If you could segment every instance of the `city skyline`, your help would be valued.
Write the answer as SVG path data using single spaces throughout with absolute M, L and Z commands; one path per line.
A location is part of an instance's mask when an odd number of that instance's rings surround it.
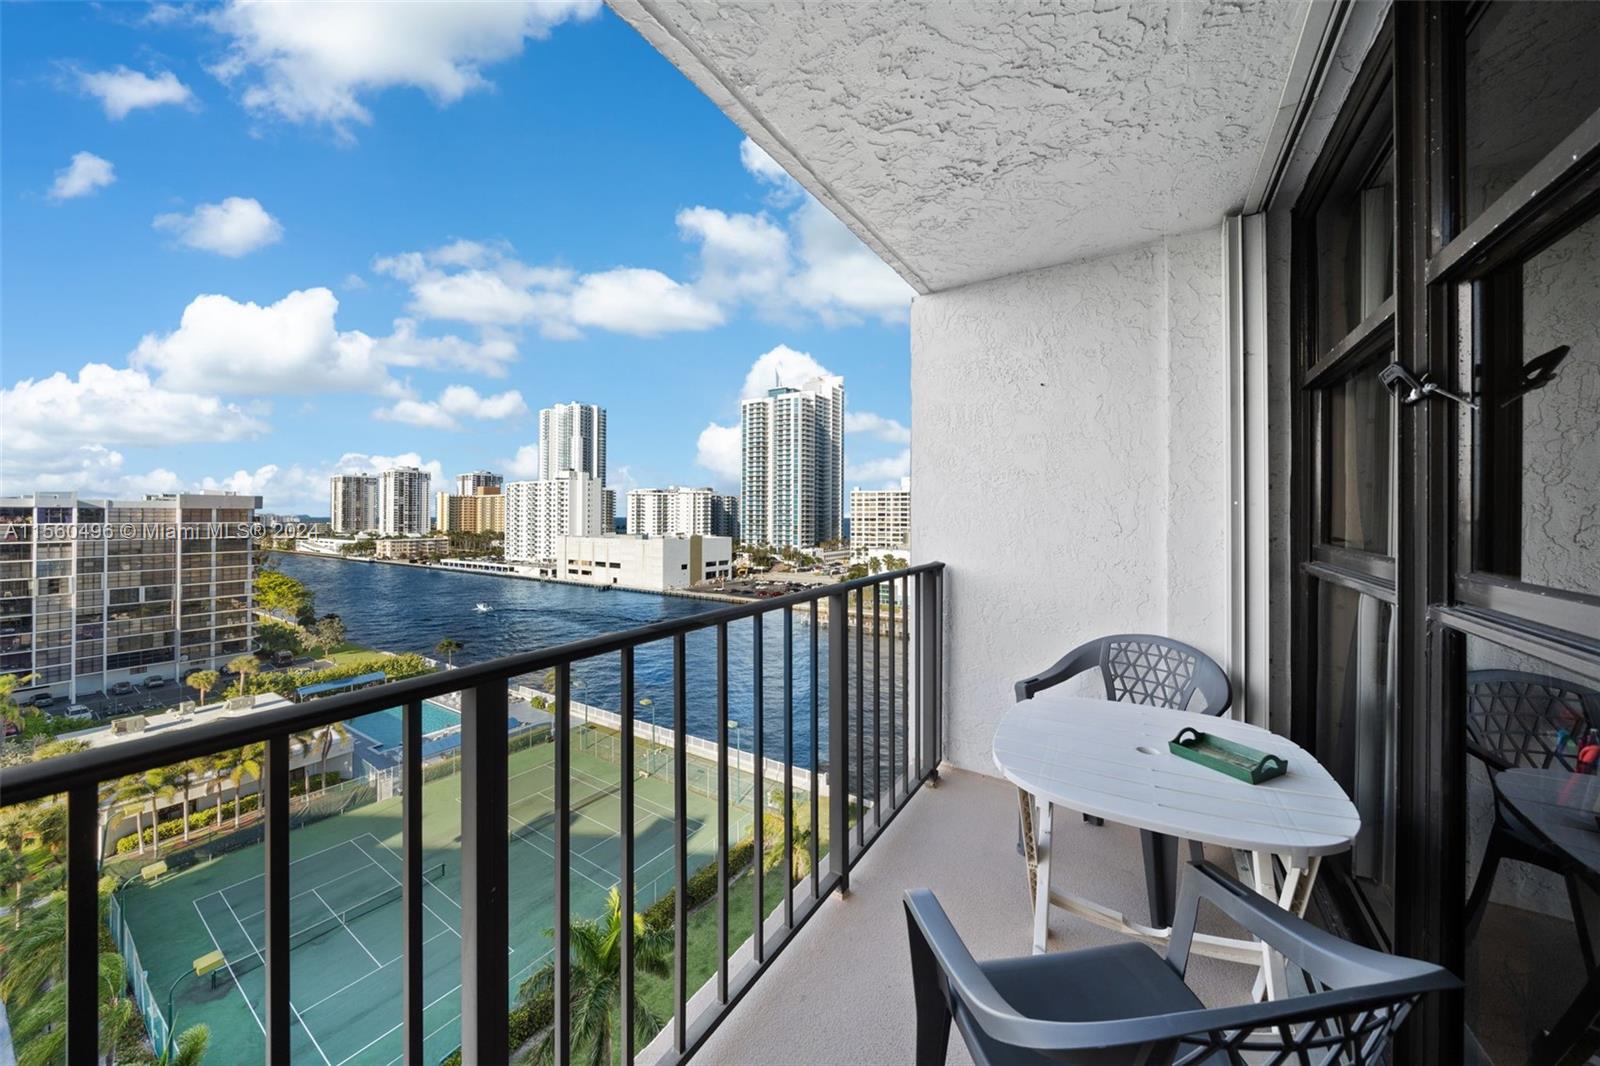
M 48 5 L 5 9 L 6 125 L 0 162 L 8 221 L 0 245 L 9 262 L 0 399 L 6 427 L 0 493 L 66 490 L 125 498 L 149 492 L 234 490 L 262 496 L 269 511 L 322 513 L 331 475 L 416 465 L 442 487 L 458 472 L 488 467 L 511 479 L 537 476 L 537 410 L 575 399 L 609 409 L 609 486 L 701 484 L 737 489 L 739 402 L 773 381 L 836 373 L 852 380 L 848 480 L 888 485 L 906 472 L 909 441 L 908 287 L 725 119 L 718 110 L 607 9 L 580 4 L 427 11 L 429 55 L 397 58 L 381 71 L 329 72 L 348 32 L 386 48 L 378 29 L 331 25 L 309 15 L 292 41 L 247 7 L 220 7 L 207 17 L 184 9 Z M 330 76 L 330 96 L 315 101 L 296 77 Z M 458 76 L 445 86 L 429 70 Z

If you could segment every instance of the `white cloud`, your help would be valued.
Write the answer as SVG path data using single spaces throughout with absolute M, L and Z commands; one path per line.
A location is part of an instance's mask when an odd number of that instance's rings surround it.
M 181 483 L 181 487 L 210 491 L 230 490 L 244 494 L 262 496 L 264 509 L 268 511 L 326 515 L 329 504 L 329 477 L 336 473 L 373 473 L 399 466 L 412 466 L 430 472 L 435 490 L 444 486 L 443 464 L 438 459 L 426 460 L 416 452 L 391 456 L 373 455 L 357 452 L 348 452 L 331 462 L 281 466 L 269 463 L 252 470 L 241 469 L 221 477 L 207 476 Z
M 701 330 L 722 324 L 724 316 L 716 304 L 658 271 L 633 268 L 620 268 L 600 273 L 584 275 L 572 296 L 571 315 L 575 324 L 642 336 L 653 336 L 667 332 Z
M 340 332 L 334 324 L 338 301 L 331 291 L 322 287 L 291 292 L 276 303 L 264 307 L 251 302 L 241 303 L 222 295 L 198 295 L 185 309 L 178 329 L 164 336 L 146 334 L 130 358 L 133 365 L 156 372 L 165 386 L 188 391 L 214 391 L 249 394 L 384 391 L 389 378 L 370 337 L 358 331 Z
M 352 272 L 346 275 L 341 284 L 342 288 L 348 291 L 357 291 L 367 289 L 367 283 L 361 275 Z
M 74 154 L 69 165 L 58 172 L 48 194 L 50 198 L 59 201 L 80 197 L 112 184 L 116 180 L 114 167 L 112 163 L 87 151 L 81 151 Z
M 700 244 L 700 272 L 695 288 L 710 298 L 724 302 L 752 299 L 767 305 L 783 290 L 790 267 L 790 238 L 783 228 L 764 215 L 732 214 L 701 206 L 679 211 L 676 220 L 681 235 Z
M 831 325 L 852 323 L 863 317 L 874 317 L 887 321 L 904 321 L 915 291 L 816 200 L 808 197 L 791 218 L 797 240 L 799 267 L 791 288 L 793 299 Z
M 519 391 L 511 390 L 496 395 L 484 396 L 469 386 L 453 385 L 445 388 L 437 401 L 422 401 L 408 398 L 374 412 L 374 416 L 383 420 L 399 422 L 423 428 L 454 430 L 461 428 L 462 420 L 475 421 L 502 420 L 527 414 L 528 409 Z
M 869 434 L 888 443 L 908 444 L 910 440 L 910 429 L 897 421 L 871 412 L 847 410 L 844 419 L 844 431 L 848 434 Z
M 220 392 L 253 395 L 361 392 L 403 397 L 404 390 L 390 377 L 389 367 L 456 368 L 499 376 L 517 356 L 515 344 L 501 336 L 486 336 L 476 342 L 455 336 L 421 337 L 411 319 L 396 319 L 391 336 L 375 338 L 359 330 L 340 330 L 335 323 L 339 301 L 329 289 L 322 287 L 294 291 L 266 307 L 216 294 L 199 295 L 184 309 L 178 329 L 167 334 L 147 334 L 129 358 L 134 366 L 158 375 L 164 387 L 191 392 Z
M 697 443 L 697 464 L 727 483 L 737 483 L 741 477 L 741 429 L 740 425 L 724 426 L 714 422 L 707 425 L 700 433 Z
M 795 184 L 794 179 L 763 149 L 747 136 L 740 143 L 740 160 L 745 170 L 762 182 L 773 185 L 788 187 Z
M 256 199 L 234 196 L 213 204 L 200 204 L 190 214 L 171 213 L 159 215 L 152 221 L 155 228 L 174 233 L 184 246 L 236 258 L 282 239 L 283 229 L 279 221 L 268 213 Z
M 427 317 L 483 324 L 511 325 L 523 323 L 535 317 L 540 309 L 539 297 L 525 289 L 514 286 L 501 276 L 484 270 L 471 270 L 455 274 L 430 273 L 417 279 L 412 286 L 412 310 Z
M 414 320 L 402 318 L 394 321 L 392 335 L 374 340 L 374 354 L 384 365 L 438 369 L 449 367 L 496 377 L 504 377 L 508 366 L 518 358 L 518 348 L 512 340 L 496 332 L 488 331 L 476 342 L 454 335 L 426 337 L 417 335 L 417 324 Z
M 78 73 L 79 88 L 100 100 L 108 119 L 120 120 L 136 109 L 172 105 L 191 105 L 194 100 L 191 90 L 169 71 L 160 71 L 153 77 L 121 65 L 112 70 Z
M 6 429 L 5 451 L 46 454 L 59 447 L 72 444 L 124 444 L 151 445 L 240 440 L 264 432 L 266 425 L 240 408 L 210 395 L 158 386 L 142 371 L 92 363 L 82 367 L 75 380 L 61 371 L 42 379 L 24 379 L 0 393 L 0 409 Z
M 0 481 L 11 491 L 98 489 L 123 492 L 168 491 L 174 477 L 169 470 L 134 476 L 123 471 L 124 456 L 109 445 L 159 446 L 234 441 L 258 436 L 268 428 L 260 419 L 213 396 L 173 391 L 158 386 L 142 371 L 88 363 L 74 379 L 60 372 L 43 379 L 25 379 L 0 392 L 0 421 L 5 425 L 5 444 L 0 450 Z
M 541 474 L 538 444 L 533 444 L 521 445 L 513 457 L 500 461 L 508 479 L 535 479 Z
M 846 481 L 856 484 L 874 483 L 886 488 L 898 488 L 902 478 L 910 475 L 910 451 L 908 447 L 895 455 L 867 460 L 857 464 L 847 464 L 845 473 Z
M 229 39 L 227 57 L 212 70 L 219 78 L 240 87 L 246 108 L 292 121 L 323 123 L 348 138 L 352 125 L 372 122 L 363 97 L 394 87 L 421 88 L 442 107 L 489 85 L 483 69 L 521 54 L 526 39 L 543 39 L 553 27 L 570 19 L 586 19 L 599 13 L 600 0 L 537 0 L 514 3 L 438 3 L 382 4 L 314 3 L 278 4 L 235 1 L 205 20 Z
M 786 345 L 780 344 L 757 358 L 748 372 L 740 393 L 740 400 L 763 397 L 776 384 L 799 387 L 818 379 L 831 379 L 838 377 L 823 366 L 808 353 L 794 350 Z

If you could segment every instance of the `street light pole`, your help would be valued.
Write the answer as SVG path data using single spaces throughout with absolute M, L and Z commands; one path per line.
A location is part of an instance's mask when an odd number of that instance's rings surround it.
M 727 726 L 734 731 L 734 744 L 735 752 L 741 752 L 742 748 L 740 740 L 740 723 L 732 719 L 728 719 Z M 737 803 L 739 791 L 739 768 L 737 755 L 733 761 L 734 774 L 733 789 L 735 805 Z

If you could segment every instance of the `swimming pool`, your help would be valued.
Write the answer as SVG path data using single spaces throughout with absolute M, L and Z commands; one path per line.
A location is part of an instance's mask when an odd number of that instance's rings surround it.
M 403 713 L 401 707 L 395 707 L 354 718 L 349 723 L 349 728 L 376 744 L 386 748 L 400 746 L 403 741 Z M 425 700 L 422 704 L 422 730 L 425 737 L 449 729 L 459 729 L 460 717 L 458 713 L 444 706 Z

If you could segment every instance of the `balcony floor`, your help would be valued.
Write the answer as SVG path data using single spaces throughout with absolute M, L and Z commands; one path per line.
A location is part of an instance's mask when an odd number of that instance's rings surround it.
M 849 897 L 831 896 L 700 1050 L 696 1062 L 763 1066 L 910 1063 L 914 1056 L 914 1016 L 901 894 L 912 886 L 932 888 L 978 959 L 1025 954 L 1029 951 L 1031 922 L 1024 865 L 1015 848 L 1016 789 L 1002 780 L 960 771 L 947 771 L 936 789 L 923 788 L 852 871 Z M 1124 911 L 1137 921 L 1146 917 L 1138 832 L 1119 826 L 1091 827 L 1071 813 L 1057 813 L 1054 885 Z M 1190 965 L 1187 982 L 1208 1005 L 1246 1001 L 1254 974 L 1248 967 L 1197 957 Z M 1117 941 L 1117 935 L 1055 910 L 1051 918 L 1049 947 L 1059 950 Z M 949 1060 L 952 1065 L 971 1062 L 957 1034 L 952 1037 Z M 1202 912 L 1202 929 L 1222 930 Z M 1209 857 L 1220 864 L 1232 861 L 1220 850 Z

